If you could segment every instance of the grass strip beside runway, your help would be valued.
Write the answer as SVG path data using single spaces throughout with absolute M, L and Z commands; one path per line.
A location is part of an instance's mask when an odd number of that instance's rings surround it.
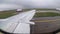
M 59 13 L 47 12 L 38 12 L 40 13 L 36 13 L 34 17 L 49 17 L 60 16 L 60 14 Z
M 4 11 L 0 12 L 0 19 L 2 19 L 7 18 L 11 16 L 16 15 L 16 11 L 11 10 L 9 11 Z

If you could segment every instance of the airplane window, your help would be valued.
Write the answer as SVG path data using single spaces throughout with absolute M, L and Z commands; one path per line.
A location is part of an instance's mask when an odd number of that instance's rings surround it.
M 14 33 L 9 33 L 4 31 L 1 29 L 0 30 L 0 34 L 12 34 Z

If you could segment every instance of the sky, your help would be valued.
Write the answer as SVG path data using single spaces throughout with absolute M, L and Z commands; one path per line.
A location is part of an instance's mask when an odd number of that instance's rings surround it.
M 12 9 L 23 8 L 60 8 L 60 0 L 0 0 L 0 10 L 7 10 L 10 9 L 8 10 Z

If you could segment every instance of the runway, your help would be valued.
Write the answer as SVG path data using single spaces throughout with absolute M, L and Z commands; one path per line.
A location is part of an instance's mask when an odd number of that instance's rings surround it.
M 31 28 L 32 33 L 50 33 L 55 31 L 59 29 L 60 29 L 60 16 L 55 16 L 57 17 L 45 17 L 33 18 L 31 21 L 35 22 L 35 25 L 32 25 Z

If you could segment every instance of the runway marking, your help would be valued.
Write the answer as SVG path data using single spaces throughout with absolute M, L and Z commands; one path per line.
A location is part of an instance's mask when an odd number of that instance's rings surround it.
M 56 19 L 54 20 L 34 20 L 34 22 L 54 22 L 58 20 L 60 20 L 60 19 Z

